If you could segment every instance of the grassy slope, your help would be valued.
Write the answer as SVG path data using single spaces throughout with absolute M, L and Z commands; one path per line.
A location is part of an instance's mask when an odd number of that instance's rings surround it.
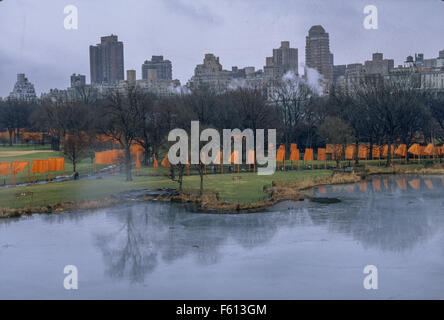
M 26 187 L 20 187 L 0 189 L 0 208 L 17 208 L 29 206 L 42 206 L 60 202 L 101 199 L 125 190 L 142 189 L 146 188 L 151 189 L 163 187 L 168 187 L 177 188 L 177 183 L 171 181 L 168 177 L 163 176 L 151 177 L 142 176 L 135 177 L 133 182 L 127 182 L 122 178 L 115 178 L 83 180 L 46 184 L 47 185 L 33 185 Z M 233 202 L 253 202 L 263 200 L 266 196 L 263 190 L 263 185 L 270 185 L 273 180 L 291 181 L 313 177 L 326 176 L 330 174 L 330 171 L 322 170 L 308 170 L 304 171 L 296 171 L 278 172 L 270 176 L 261 176 L 251 173 L 241 173 L 242 179 L 233 181 L 232 176 L 228 174 L 220 175 L 207 175 L 204 179 L 205 192 L 218 192 L 221 199 Z M 184 191 L 195 192 L 198 190 L 200 181 L 198 176 L 186 176 L 184 179 Z M 14 194 L 24 192 L 34 192 L 33 198 L 25 198 L 15 199 Z

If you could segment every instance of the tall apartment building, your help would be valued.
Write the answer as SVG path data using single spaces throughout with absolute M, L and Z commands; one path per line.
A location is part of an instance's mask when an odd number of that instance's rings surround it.
M 333 68 L 333 80 L 336 84 L 336 81 L 342 77 L 344 77 L 346 72 L 347 66 L 345 65 L 334 65 Z
M 200 64 L 195 67 L 194 76 L 190 80 L 187 85 L 191 89 L 197 88 L 201 86 L 206 86 L 220 92 L 226 90 L 233 79 L 232 72 L 223 69 L 218 57 L 213 54 L 205 54 L 203 64 Z
M 117 83 L 121 80 L 124 80 L 124 55 L 123 42 L 118 41 L 118 36 L 114 35 L 101 37 L 101 43 L 94 46 L 90 46 L 90 63 L 91 83 L 98 84 L 104 83 L 111 84 Z
M 70 78 L 71 88 L 85 86 L 86 84 L 86 77 L 85 75 L 77 74 L 72 74 Z
M 164 56 L 152 56 L 151 60 L 146 60 L 142 65 L 142 80 L 155 80 L 154 77 L 159 80 L 172 80 L 172 64 L 170 60 L 164 60 Z
M 17 74 L 17 81 L 14 86 L 13 91 L 10 93 L 9 98 L 14 99 L 27 101 L 31 101 L 35 99 L 36 97 L 35 88 L 34 90 L 34 85 L 28 81 L 28 80 L 25 76 L 25 74 Z
M 265 76 L 271 78 L 275 79 L 280 78 L 289 71 L 293 71 L 298 76 L 298 49 L 290 47 L 290 41 L 282 41 L 280 48 L 273 49 L 273 57 L 266 57 L 266 64 L 264 67 L 264 72 Z
M 333 79 L 333 55 L 330 51 L 329 42 L 329 35 L 321 25 L 311 26 L 308 36 L 306 38 L 306 47 L 305 51 L 306 61 L 306 67 L 316 69 L 324 78 L 326 80 L 331 83 Z

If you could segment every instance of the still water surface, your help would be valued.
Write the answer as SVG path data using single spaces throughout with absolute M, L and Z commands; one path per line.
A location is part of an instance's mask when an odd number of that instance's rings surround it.
M 71 299 L 109 298 L 160 299 L 303 299 L 332 298 L 371 299 L 444 298 L 444 177 L 409 176 L 399 177 L 378 177 L 353 185 L 319 187 L 312 191 L 315 196 L 340 198 L 343 202 L 329 205 L 308 202 L 282 203 L 264 213 L 237 215 L 191 214 L 186 208 L 168 204 L 140 203 L 91 212 L 66 213 L 58 215 L 35 215 L 27 218 L 0 220 L 0 298 Z M 64 265 L 75 265 L 79 272 L 79 289 L 67 291 L 63 288 Z M 363 269 L 367 265 L 374 265 L 378 268 L 379 290 L 365 290 Z

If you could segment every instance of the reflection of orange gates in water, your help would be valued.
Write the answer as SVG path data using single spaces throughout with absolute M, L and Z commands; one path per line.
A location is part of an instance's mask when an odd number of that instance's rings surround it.
M 373 190 L 377 192 L 380 192 L 381 190 L 381 183 L 380 179 L 373 179 L 372 182 Z
M 418 177 L 417 179 L 413 179 L 408 182 L 409 186 L 413 188 L 415 190 L 419 190 L 420 188 L 420 180 Z

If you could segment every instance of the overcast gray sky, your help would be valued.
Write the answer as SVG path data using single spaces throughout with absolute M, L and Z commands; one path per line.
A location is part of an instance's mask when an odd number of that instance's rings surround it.
M 135 69 L 139 79 L 142 62 L 154 55 L 163 55 L 173 63 L 173 77 L 181 80 L 183 85 L 193 75 L 195 65 L 202 62 L 205 52 L 218 55 L 224 68 L 251 66 L 263 68 L 266 56 L 270 56 L 273 48 L 278 48 L 281 40 L 290 40 L 291 46 L 299 49 L 299 62 L 303 65 L 305 58 L 305 37 L 311 25 L 320 24 L 330 33 L 330 47 L 335 56 L 335 65 L 362 62 L 370 58 L 373 52 L 383 52 L 386 57 L 395 59 L 395 65 L 401 64 L 407 55 L 423 52 L 427 58 L 437 57 L 439 50 L 444 50 L 444 1 L 440 0 L 219 0 L 40 0 L 3 0 L 0 4 L 0 96 L 6 96 L 12 90 L 17 73 L 24 73 L 35 86 L 38 94 L 53 88 L 65 88 L 69 86 L 69 76 L 73 73 L 86 74 L 89 83 L 89 45 L 98 43 L 102 35 L 117 34 L 124 43 L 125 59 L 125 69 Z M 363 8 L 368 4 L 376 5 L 379 11 L 379 30 L 366 30 L 363 26 L 364 15 Z M 65 16 L 62 9 L 69 4 L 77 6 L 79 13 L 79 30 L 65 30 L 63 24 Z

